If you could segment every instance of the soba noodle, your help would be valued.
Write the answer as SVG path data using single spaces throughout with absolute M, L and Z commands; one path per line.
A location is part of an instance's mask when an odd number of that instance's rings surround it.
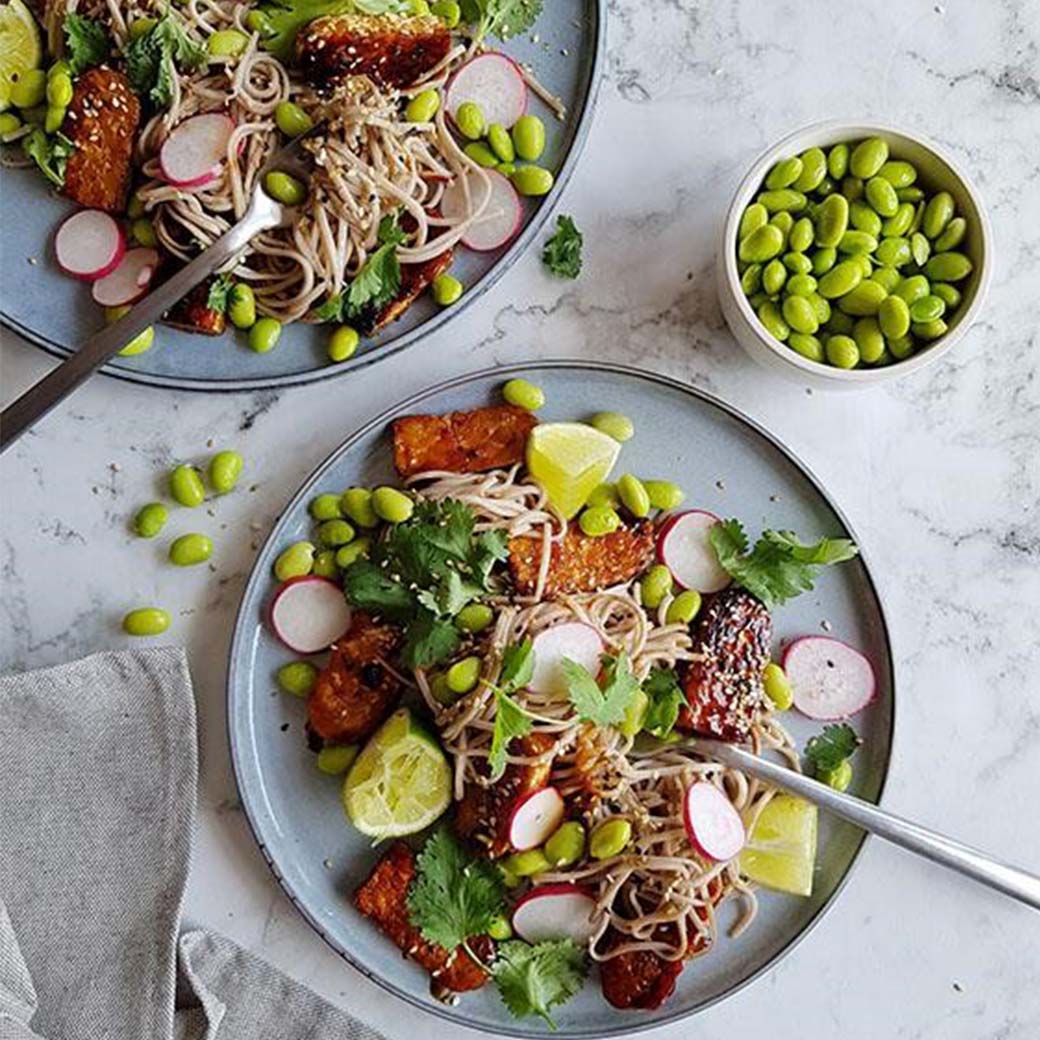
M 725 897 L 737 897 L 742 905 L 732 934 L 740 933 L 753 920 L 757 905 L 754 886 L 740 874 L 739 862 L 715 863 L 700 858 L 691 847 L 683 819 L 683 794 L 695 778 L 720 786 L 750 828 L 776 790 L 720 764 L 665 745 L 644 749 L 612 727 L 599 727 L 580 721 L 569 701 L 525 690 L 513 696 L 533 720 L 532 732 L 549 737 L 552 743 L 535 759 L 507 753 L 507 763 L 552 762 L 552 782 L 567 801 L 581 798 L 590 829 L 606 818 L 626 818 L 633 827 L 633 843 L 621 855 L 539 875 L 541 882 L 579 882 L 597 895 L 596 928 L 589 947 L 593 959 L 604 960 L 629 951 L 649 950 L 671 961 L 708 950 L 717 933 L 717 906 Z M 427 498 L 461 500 L 476 514 L 476 529 L 542 537 L 542 577 L 533 597 L 491 596 L 497 615 L 482 648 L 484 664 L 477 688 L 450 706 L 443 706 L 432 693 L 428 675 L 419 669 L 413 680 L 437 722 L 443 744 L 454 764 L 454 796 L 461 799 L 467 784 L 488 785 L 484 763 L 490 751 L 496 707 L 494 691 L 505 647 L 560 623 L 577 620 L 594 627 L 611 653 L 625 652 L 637 679 L 644 679 L 651 670 L 697 659 L 686 624 L 667 624 L 668 596 L 652 613 L 642 606 L 638 581 L 597 592 L 542 598 L 553 541 L 562 537 L 566 527 L 537 485 L 520 481 L 519 467 L 482 474 L 422 473 L 408 481 L 412 489 Z M 756 722 L 751 736 L 756 751 L 775 750 L 796 770 L 800 763 L 791 738 L 768 712 Z

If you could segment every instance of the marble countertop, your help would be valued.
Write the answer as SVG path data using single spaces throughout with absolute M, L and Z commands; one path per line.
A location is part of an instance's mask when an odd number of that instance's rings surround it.
M 899 726 L 885 806 L 1040 869 L 1040 440 L 1040 9 L 1035 0 L 764 4 L 748 0 L 611 0 L 607 73 L 586 153 L 561 205 L 586 232 L 586 268 L 577 283 L 551 280 L 532 253 L 446 332 L 351 378 L 277 393 L 201 397 L 97 378 L 0 460 L 0 669 L 39 667 L 130 642 L 117 628 L 124 609 L 140 601 L 162 601 L 176 616 L 173 635 L 187 644 L 200 707 L 202 754 L 201 808 L 186 913 L 251 948 L 397 1039 L 431 1027 L 432 1020 L 387 996 L 338 959 L 307 927 L 269 875 L 238 806 L 227 750 L 223 711 L 226 648 L 253 547 L 305 475 L 362 420 L 428 383 L 475 368 L 531 357 L 611 358 L 672 374 L 724 397 L 778 434 L 824 481 L 862 535 L 889 611 L 897 658 Z M 813 392 L 754 366 L 725 329 L 716 298 L 712 256 L 720 219 L 741 174 L 760 151 L 795 126 L 829 117 L 870 117 L 901 124 L 939 139 L 977 180 L 994 225 L 995 267 L 990 300 L 977 324 L 944 364 L 860 395 Z M 874 841 L 843 896 L 807 941 L 765 978 L 692 1022 L 650 1033 L 657 1040 L 738 1036 L 1019 1040 L 1040 1035 L 1040 917 L 1007 900 Z M 125 521 L 173 461 L 204 454 L 208 440 L 244 450 L 249 490 L 215 503 L 221 534 L 213 570 L 174 571 L 159 563 L 160 548 L 131 539 Z M 52 365 L 49 357 L 3 334 L 3 400 L 9 400 Z M 477 1035 L 437 1024 L 444 1040 Z

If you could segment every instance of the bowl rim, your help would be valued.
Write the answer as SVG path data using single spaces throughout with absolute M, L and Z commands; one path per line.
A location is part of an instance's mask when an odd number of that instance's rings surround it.
M 991 253 L 992 227 L 980 192 L 971 178 L 945 148 L 933 139 L 898 124 L 865 119 L 860 121 L 831 119 L 803 125 L 791 131 L 758 155 L 736 188 L 723 225 L 719 247 L 726 283 L 724 291 L 730 293 L 737 311 L 759 344 L 785 363 L 809 375 L 850 384 L 872 384 L 911 374 L 941 358 L 959 342 L 975 321 L 988 294 L 992 273 Z M 736 253 L 730 244 L 735 242 L 740 219 L 748 201 L 779 154 L 791 148 L 792 142 L 807 135 L 839 134 L 857 138 L 873 134 L 903 137 L 930 152 L 949 169 L 976 209 L 978 216 L 981 259 L 974 294 L 956 326 L 933 346 L 893 365 L 875 369 L 847 370 L 809 360 L 775 340 L 760 328 L 757 316 L 740 287 Z

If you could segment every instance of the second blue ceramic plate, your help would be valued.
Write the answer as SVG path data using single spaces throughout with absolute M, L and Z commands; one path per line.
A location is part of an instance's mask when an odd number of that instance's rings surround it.
M 596 89 L 601 78 L 605 44 L 605 0 L 555 0 L 545 5 L 533 31 L 505 42 L 500 48 L 518 62 L 529 65 L 544 86 L 564 102 L 568 114 L 561 123 L 531 94 L 528 110 L 542 116 L 547 126 L 547 149 L 542 162 L 557 173 L 553 190 L 542 199 L 525 199 L 521 231 L 505 248 L 485 254 L 460 249 L 451 271 L 468 287 L 460 303 L 440 310 L 425 293 L 403 317 L 364 343 L 351 361 L 332 365 L 325 354 L 329 328 L 296 323 L 286 328 L 276 349 L 262 356 L 249 350 L 242 335 L 227 333 L 218 339 L 158 326 L 155 348 L 135 357 L 118 357 L 101 371 L 136 382 L 188 390 L 236 391 L 301 384 L 342 375 L 387 357 L 441 328 L 487 291 L 532 244 L 572 174 L 591 121 Z M 4 169 L 0 178 L 6 212 L 21 216 L 4 224 L 5 276 L 0 281 L 0 321 L 46 351 L 64 358 L 102 325 L 102 314 L 83 285 L 63 275 L 53 260 L 51 244 L 55 230 L 72 209 L 68 200 L 54 194 L 34 169 Z
M 394 482 L 388 423 L 400 414 L 468 409 L 499 400 L 501 383 L 512 375 L 522 375 L 543 386 L 547 401 L 541 420 L 581 420 L 594 410 L 616 410 L 633 418 L 637 435 L 623 447 L 621 467 L 638 474 L 677 481 L 686 491 L 686 505 L 741 519 L 754 537 L 762 528 L 793 529 L 805 537 L 856 535 L 818 481 L 775 438 L 725 404 L 675 380 L 618 366 L 559 361 L 489 370 L 444 383 L 401 403 L 360 429 L 308 477 L 275 526 L 257 560 L 238 615 L 230 658 L 228 704 L 231 749 L 242 801 L 263 854 L 288 895 L 319 934 L 351 964 L 396 995 L 435 1014 L 480 1030 L 514 1036 L 550 1036 L 544 1022 L 512 1019 L 492 986 L 463 996 L 457 1006 L 440 1005 L 429 996 L 429 977 L 353 909 L 350 896 L 382 853 L 345 821 L 339 798 L 341 780 L 319 774 L 305 745 L 305 704 L 276 692 L 274 672 L 292 656 L 275 640 L 262 619 L 273 590 L 272 561 L 285 545 L 310 535 L 309 500 L 319 493 Z M 603 1001 L 595 971 L 580 995 L 554 1012 L 561 1037 L 599 1037 L 624 1034 L 687 1016 L 731 994 L 786 955 L 836 897 L 863 845 L 863 835 L 850 825 L 821 816 L 815 887 L 809 899 L 762 891 L 758 917 L 738 940 L 723 935 L 713 951 L 691 963 L 680 977 L 676 994 L 653 1012 L 619 1012 Z M 876 701 L 853 721 L 865 743 L 857 754 L 853 793 L 876 802 L 883 789 L 890 753 L 894 705 L 891 653 L 882 608 L 864 557 L 824 572 L 815 590 L 773 611 L 777 643 L 800 634 L 818 634 L 824 621 L 834 635 L 861 649 L 873 663 L 880 689 Z M 801 746 L 821 726 L 790 711 L 783 719 Z M 722 908 L 723 927 L 732 922 L 733 907 Z

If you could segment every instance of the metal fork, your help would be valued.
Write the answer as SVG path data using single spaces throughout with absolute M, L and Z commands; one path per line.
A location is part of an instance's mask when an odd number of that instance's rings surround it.
M 300 160 L 300 144 L 317 130 L 315 126 L 270 156 L 262 168 L 248 206 L 240 220 L 194 259 L 133 306 L 124 317 L 101 330 L 0 413 L 0 453 L 4 450 L 141 332 L 158 321 L 191 290 L 232 259 L 259 233 L 289 223 L 296 209 L 276 201 L 263 188 L 264 175 L 273 170 L 288 170 L 306 183 L 310 175 Z
M 1040 877 L 988 855 L 976 849 L 883 810 L 861 799 L 837 791 L 826 785 L 739 747 L 712 739 L 689 738 L 680 745 L 744 773 L 800 796 L 861 828 L 941 865 L 959 872 L 1040 911 Z

